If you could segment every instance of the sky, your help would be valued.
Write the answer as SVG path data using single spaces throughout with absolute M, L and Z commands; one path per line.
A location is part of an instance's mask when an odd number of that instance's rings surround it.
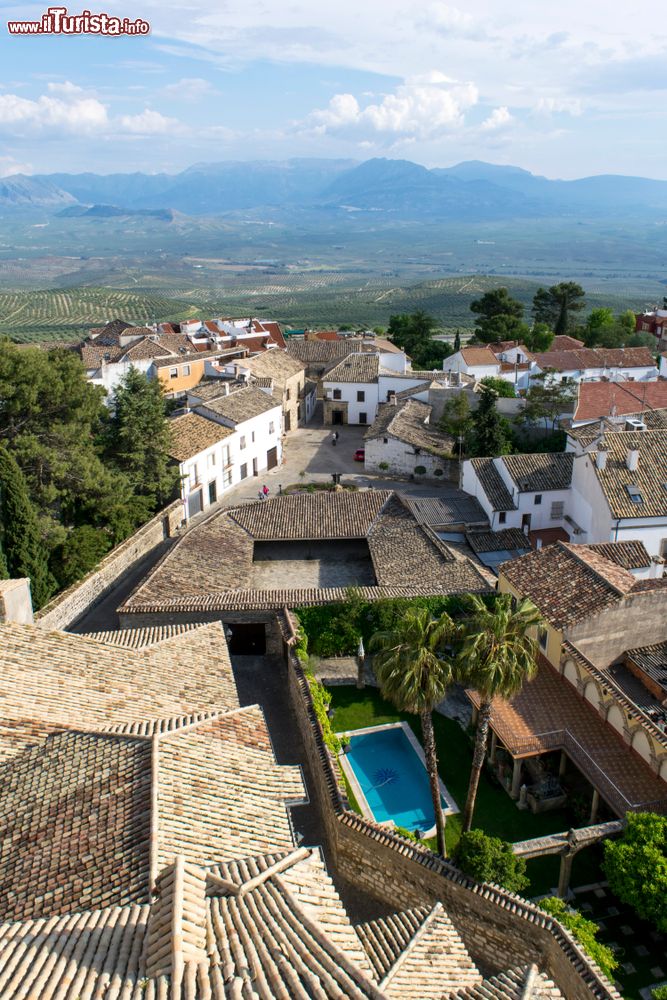
M 2 49 L 0 68 L 0 174 L 68 172 L 177 172 L 199 162 L 317 157 L 363 160 L 378 156 L 413 160 L 430 168 L 472 159 L 519 166 L 547 177 L 571 178 L 603 173 L 630 174 L 667 179 L 665 111 L 667 28 L 658 0 L 557 0 L 467 0 L 461 7 L 435 0 L 409 4 L 403 0 L 222 0 L 109 0 L 109 6 L 70 6 L 69 15 L 86 10 L 149 23 L 149 34 L 113 38 L 89 34 L 10 35 L 7 22 L 40 20 L 48 5 L 0 2 Z

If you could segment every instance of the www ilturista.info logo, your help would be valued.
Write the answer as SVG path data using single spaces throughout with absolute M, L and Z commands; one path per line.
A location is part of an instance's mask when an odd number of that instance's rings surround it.
M 48 34 L 93 34 L 113 36 L 130 35 L 147 35 L 150 31 L 150 24 L 142 19 L 131 20 L 127 18 L 121 18 L 105 13 L 94 14 L 87 10 L 75 15 L 68 13 L 67 7 L 49 7 L 39 21 L 7 21 L 8 32 L 13 35 Z

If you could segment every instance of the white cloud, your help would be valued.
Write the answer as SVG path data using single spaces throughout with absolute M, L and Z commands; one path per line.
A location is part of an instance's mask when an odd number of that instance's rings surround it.
M 183 78 L 178 81 L 164 87 L 164 93 L 171 98 L 174 98 L 186 101 L 196 101 L 201 99 L 207 95 L 215 92 L 215 89 L 208 80 L 201 78 Z
M 32 174 L 33 168 L 30 163 L 23 163 L 16 160 L 11 156 L 0 156 L 0 178 L 2 178 L 17 174 Z
M 142 113 L 135 115 L 124 115 L 119 118 L 119 123 L 122 130 L 131 134 L 155 135 L 167 133 L 176 127 L 180 127 L 180 123 L 175 119 L 164 116 L 160 113 L 146 108 Z
M 61 85 L 49 85 L 49 91 L 60 93 L 65 97 L 42 95 L 35 100 L 24 98 L 14 94 L 0 94 L 0 127 L 7 131 L 21 133 L 53 129 L 76 134 L 88 134 L 104 128 L 108 123 L 107 108 L 94 97 L 86 97 L 83 91 L 70 85 L 73 89 L 67 90 L 67 84 Z
M 537 114 L 548 116 L 553 114 L 564 113 L 575 117 L 580 116 L 583 112 L 583 106 L 581 100 L 577 98 L 561 97 L 544 97 L 539 99 L 535 106 L 535 110 Z
M 463 124 L 465 111 L 476 104 L 479 92 L 473 83 L 448 82 L 437 85 L 406 83 L 398 87 L 394 93 L 385 95 L 382 99 L 363 108 L 352 94 L 336 94 L 326 108 L 312 111 L 305 123 L 319 133 L 345 133 L 351 136 L 384 136 L 425 139 L 458 128 Z
M 513 117 L 506 106 L 502 106 L 494 109 L 489 117 L 483 121 L 480 126 L 480 130 L 487 131 L 495 131 L 504 128 L 514 121 Z

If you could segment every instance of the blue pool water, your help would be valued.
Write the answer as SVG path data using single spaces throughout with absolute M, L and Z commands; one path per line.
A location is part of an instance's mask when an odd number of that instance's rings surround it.
M 424 831 L 430 830 L 435 823 L 428 776 L 425 768 L 402 728 L 396 727 L 351 737 L 347 759 L 361 787 L 376 821 L 381 823 L 391 820 L 397 825 L 412 830 L 418 828 Z

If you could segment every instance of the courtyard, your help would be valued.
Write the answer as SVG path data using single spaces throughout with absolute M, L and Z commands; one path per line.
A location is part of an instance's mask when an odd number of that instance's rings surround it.
M 314 541 L 286 541 L 254 542 L 253 561 L 250 574 L 250 585 L 255 590 L 278 590 L 285 586 L 286 581 L 297 580 L 301 588 L 340 588 L 377 585 L 368 545 L 365 539 L 327 541 L 320 539 Z

